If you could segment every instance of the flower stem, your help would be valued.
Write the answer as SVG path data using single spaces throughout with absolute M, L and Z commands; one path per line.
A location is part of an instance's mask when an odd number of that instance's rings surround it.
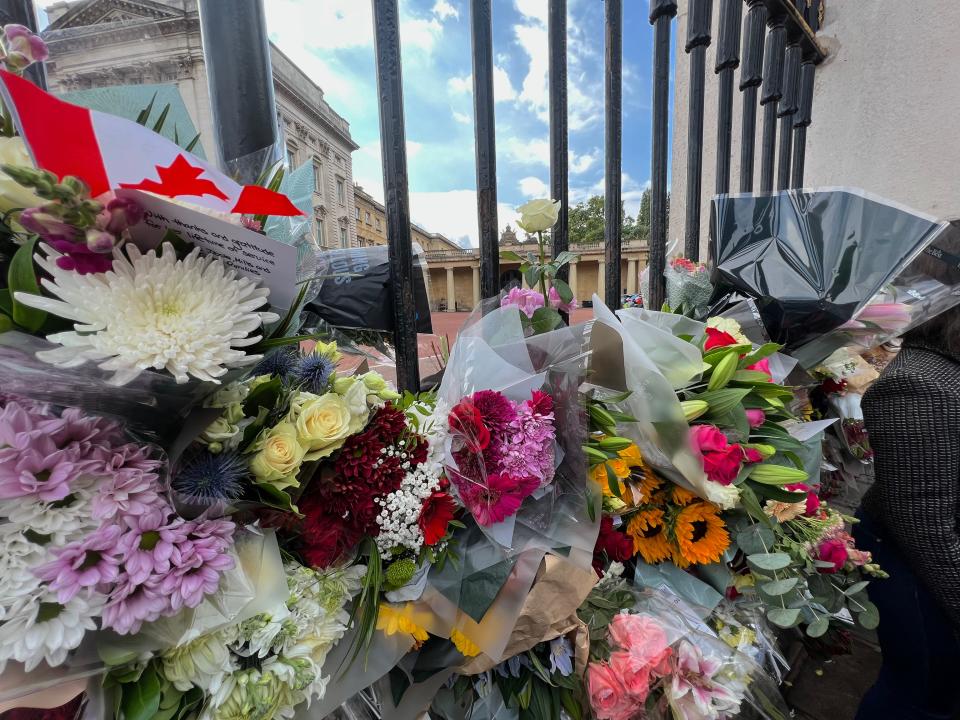
M 547 297 L 546 278 L 544 271 L 543 271 L 546 264 L 545 255 L 545 249 L 542 231 L 538 231 L 538 242 L 539 252 L 540 268 L 541 270 L 539 279 L 540 289 L 545 301 Z

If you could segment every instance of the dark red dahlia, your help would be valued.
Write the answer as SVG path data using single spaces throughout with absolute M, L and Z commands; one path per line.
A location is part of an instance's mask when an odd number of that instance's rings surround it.
M 480 413 L 484 424 L 495 434 L 503 433 L 507 427 L 516 417 L 516 408 L 512 402 L 499 392 L 490 390 L 483 390 L 473 394 L 472 399 L 473 403 Z

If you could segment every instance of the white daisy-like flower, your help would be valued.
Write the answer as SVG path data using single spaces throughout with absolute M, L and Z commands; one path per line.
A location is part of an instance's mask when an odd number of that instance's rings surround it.
M 74 488 L 72 493 L 64 500 L 48 503 L 40 501 L 33 497 L 17 498 L 5 501 L 3 511 L 19 529 L 30 530 L 34 535 L 49 536 L 50 545 L 61 546 L 97 528 L 100 523 L 91 516 L 90 502 L 93 496 L 93 490 L 81 487 Z
M 19 602 L 40 592 L 41 581 L 33 574 L 33 569 L 44 563 L 48 558 L 47 550 L 42 546 L 27 539 L 22 531 L 30 527 L 12 523 L 0 524 L 0 577 L 3 581 L 0 585 L 0 621 L 4 621 L 10 612 Z
M 261 356 L 246 354 L 242 348 L 258 343 L 260 335 L 250 335 L 264 324 L 278 319 L 277 314 L 257 311 L 267 303 L 268 290 L 249 278 L 241 277 L 224 263 L 195 249 L 184 260 L 178 260 L 171 245 L 165 242 L 159 255 L 153 250 L 143 254 L 131 243 L 115 250 L 112 271 L 82 275 L 56 266 L 60 253 L 41 243 L 45 257 L 37 257 L 38 264 L 53 278 L 41 280 L 44 288 L 58 299 L 18 292 L 15 299 L 24 304 L 75 321 L 74 331 L 52 334 L 46 339 L 63 347 L 36 353 L 40 359 L 62 367 L 76 367 L 88 361 L 99 362 L 99 368 L 115 372 L 110 383 L 124 386 L 146 369 L 167 370 L 181 384 L 191 377 L 214 382 L 230 368 L 253 364 Z
M 65 661 L 69 652 L 79 646 L 86 632 L 96 630 L 94 618 L 99 617 L 105 598 L 97 593 L 79 593 L 65 604 L 58 603 L 54 593 L 45 593 L 38 598 L 32 597 L 24 598 L 12 607 L 0 629 L 0 673 L 4 671 L 7 660 L 13 660 L 23 663 L 28 673 L 43 661 L 53 668 Z

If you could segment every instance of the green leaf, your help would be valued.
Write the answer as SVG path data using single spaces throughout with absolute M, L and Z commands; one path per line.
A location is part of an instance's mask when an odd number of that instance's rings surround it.
M 770 382 L 770 376 L 764 372 L 741 369 L 736 371 L 732 377 L 732 381 L 736 382 L 752 384 L 758 384 L 762 383 L 767 384 Z
M 761 588 L 766 594 L 773 596 L 779 596 L 791 591 L 797 584 L 799 580 L 798 576 L 781 580 L 777 580 L 763 584 Z
M 767 618 L 774 624 L 783 628 L 788 628 L 794 626 L 799 620 L 800 610 L 796 608 L 772 608 L 767 611 Z
M 200 140 L 201 134 L 197 133 L 191 141 L 186 145 L 184 149 L 188 152 L 192 152 L 195 147 Z
M 158 94 L 155 92 L 146 108 L 140 111 L 136 119 L 137 123 L 145 126 L 148 119 L 152 111 L 154 103 Z
M 605 463 L 604 466 L 606 471 L 609 488 L 614 497 L 620 498 L 622 499 L 619 480 L 609 464 Z
M 741 368 L 745 368 L 758 362 L 761 360 L 771 356 L 782 348 L 777 343 L 766 343 L 743 357 L 740 363 Z
M 744 485 L 739 488 L 741 501 L 744 507 L 753 519 L 763 524 L 772 529 L 773 525 L 772 521 L 764 512 L 752 488 L 747 485 Z
M 816 620 L 808 625 L 806 629 L 806 634 L 812 638 L 818 638 L 824 635 L 828 631 L 830 623 L 829 622 L 829 618 L 825 616 L 821 616 Z
M 245 416 L 250 417 L 257 416 L 259 407 L 264 407 L 268 409 L 273 409 L 283 390 L 282 380 L 279 378 L 272 378 L 272 379 L 255 387 L 243 402 L 242 408 Z
M 121 702 L 121 709 L 124 720 L 151 720 L 159 710 L 161 685 L 155 671 L 152 667 L 148 667 L 137 682 L 123 687 L 123 696 Z
M 854 595 L 859 592 L 865 589 L 869 585 L 869 581 L 860 581 L 853 584 L 849 587 L 843 591 L 845 595 L 850 596 Z
M 12 320 L 8 316 L 0 314 L 0 333 L 8 332 L 14 328 L 14 324 Z
M 562 325 L 563 321 L 558 312 L 552 308 L 542 307 L 536 310 L 531 318 L 534 331 L 538 334 L 547 332 L 556 328 Z
M 748 527 L 737 534 L 736 539 L 737 546 L 747 555 L 767 553 L 773 546 L 775 541 L 775 535 L 773 531 L 759 524 L 755 524 Z
M 155 123 L 153 127 L 154 132 L 160 133 L 162 129 L 171 108 L 170 104 L 167 104 L 162 111 L 158 119 Z
M 524 274 L 526 281 L 530 288 L 537 288 L 542 272 L 540 266 L 531 266 L 526 270 Z
M 791 561 L 790 556 L 785 553 L 776 552 L 770 553 L 750 554 L 747 559 L 750 563 L 761 570 L 774 571 L 783 569 L 789 566 Z
M 709 404 L 711 412 L 722 413 L 728 412 L 740 405 L 742 401 L 749 393 L 750 389 L 734 388 L 726 388 L 724 389 L 709 391 L 696 395 L 690 398 L 706 401 Z
M 562 302 L 567 303 L 571 302 L 573 299 L 573 292 L 569 285 L 561 279 L 555 278 L 552 282 L 558 293 Z
M 37 332 L 46 321 L 47 313 L 24 305 L 15 299 L 15 292 L 22 292 L 35 295 L 41 295 L 40 286 L 38 282 L 34 265 L 33 254 L 38 239 L 34 235 L 23 245 L 15 253 L 8 270 L 8 286 L 12 302 L 12 317 L 14 322 L 30 332 Z
M 564 251 L 559 253 L 555 259 L 554 263 L 558 268 L 570 262 L 577 260 L 579 256 L 575 253 L 568 251 Z
M 0 288 L 0 313 L 7 315 L 12 317 L 13 309 L 13 304 L 9 289 L 5 288 Z
M 523 262 L 523 258 L 517 253 L 514 251 L 504 250 L 500 252 L 500 259 L 513 262 Z
M 751 486 L 758 495 L 765 499 L 773 500 L 778 502 L 793 503 L 804 501 L 806 498 L 806 494 L 801 492 L 791 492 L 774 485 L 765 485 L 751 482 Z
M 879 625 L 880 619 L 879 614 L 874 607 L 874 609 L 859 613 L 856 617 L 858 622 L 864 629 L 871 630 L 876 629 Z

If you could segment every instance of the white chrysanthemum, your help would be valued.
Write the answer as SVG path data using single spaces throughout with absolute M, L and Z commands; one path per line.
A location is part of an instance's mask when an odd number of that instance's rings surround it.
M 166 651 L 162 656 L 163 674 L 177 689 L 185 692 L 195 686 L 212 691 L 220 687 L 228 675 L 238 667 L 230 654 L 227 637 L 223 633 L 213 632 Z
M 168 370 L 180 384 L 187 382 L 189 376 L 213 382 L 229 368 L 251 364 L 261 356 L 247 355 L 241 348 L 257 343 L 261 336 L 251 336 L 263 323 L 278 320 L 276 314 L 256 311 L 267 303 L 268 290 L 249 278 L 240 277 L 224 263 L 195 249 L 185 260 L 177 260 L 171 244 L 165 242 L 159 255 L 152 250 L 143 255 L 132 243 L 114 251 L 113 269 L 109 272 L 82 275 L 58 268 L 56 261 L 60 254 L 45 244 L 41 246 L 46 256 L 37 258 L 38 264 L 52 276 L 52 280 L 44 279 L 41 284 L 58 299 L 18 292 L 15 298 L 24 304 L 75 321 L 75 331 L 52 334 L 47 339 L 64 347 L 38 352 L 38 358 L 62 367 L 76 367 L 88 361 L 100 361 L 99 368 L 116 372 L 110 382 L 118 386 L 131 382 L 143 369 Z
M 30 672 L 42 661 L 53 667 L 64 662 L 69 652 L 79 646 L 86 632 L 97 629 L 94 620 L 100 613 L 105 599 L 103 595 L 80 593 L 64 604 L 58 603 L 53 592 L 37 597 L 24 598 L 12 607 L 0 629 L 0 674 L 9 659 L 24 663 L 26 672 Z
M 64 500 L 48 503 L 42 502 L 33 497 L 17 498 L 5 501 L 3 511 L 15 525 L 22 529 L 28 529 L 38 535 L 49 536 L 51 546 L 62 546 L 97 528 L 100 524 L 91 515 L 90 502 L 93 496 L 92 490 L 78 487 Z

